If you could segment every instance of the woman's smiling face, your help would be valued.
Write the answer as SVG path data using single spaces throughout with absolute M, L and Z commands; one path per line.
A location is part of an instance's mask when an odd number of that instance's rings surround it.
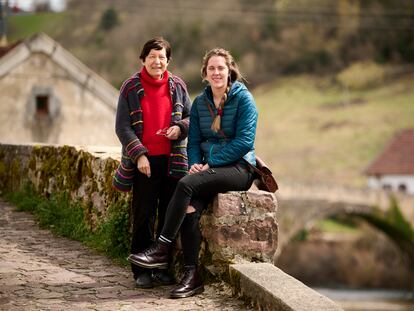
M 163 74 L 167 70 L 168 62 L 168 61 L 165 48 L 160 49 L 162 50 L 151 49 L 148 55 L 146 56 L 144 61 L 142 62 L 150 76 L 151 76 L 155 79 L 161 79 Z
M 229 74 L 229 69 L 223 56 L 218 56 L 216 55 L 211 57 L 208 61 L 206 71 L 206 76 L 205 78 L 209 83 L 213 89 L 221 89 L 226 88 L 228 84 Z

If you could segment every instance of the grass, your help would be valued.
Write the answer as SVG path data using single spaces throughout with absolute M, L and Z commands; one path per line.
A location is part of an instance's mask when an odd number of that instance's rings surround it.
M 8 41 L 12 42 L 18 40 L 23 39 L 39 32 L 44 32 L 52 36 L 59 27 L 63 24 L 64 20 L 67 16 L 65 12 L 59 13 L 46 12 L 44 13 L 40 13 L 24 15 L 16 15 L 8 17 L 8 24 L 10 36 Z
M 84 216 L 83 211 L 80 205 L 70 201 L 68 195 L 64 194 L 54 195 L 47 199 L 40 196 L 35 193 L 32 188 L 27 186 L 22 191 L 11 193 L 6 197 L 10 202 L 17 206 L 17 211 L 25 211 L 32 212 L 38 222 L 40 227 L 49 229 L 56 234 L 81 241 L 86 241 L 88 234 L 88 228 L 84 220 Z
M 314 226 L 317 228 L 321 231 L 323 232 L 334 233 L 356 233 L 358 232 L 358 228 L 356 226 L 352 226 L 342 222 L 332 219 L 325 219 L 320 221 Z
M 409 86 L 414 84 L 414 75 L 408 75 L 368 89 L 360 90 L 345 90 L 333 82 L 333 77 L 319 77 L 304 75 L 296 77 L 283 78 L 253 91 L 259 111 L 259 120 L 256 144 L 257 153 L 267 161 L 283 186 L 283 180 L 294 180 L 312 183 L 319 182 L 351 186 L 365 186 L 366 180 L 363 171 L 368 165 L 381 151 L 398 130 L 414 126 L 414 89 Z
M 305 228 L 301 230 L 293 237 L 292 241 L 300 242 L 308 240 L 309 238 L 314 232 L 316 230 L 318 236 L 325 233 L 338 234 L 342 235 L 345 234 L 358 234 L 361 230 L 357 224 L 350 223 L 349 221 L 345 221 L 338 219 L 329 218 L 325 219 L 321 219 L 315 223 L 311 230 L 305 229 Z
M 51 230 L 55 235 L 62 236 L 79 241 L 121 264 L 127 264 L 126 258 L 129 253 L 130 240 L 129 223 L 129 207 L 126 205 L 117 206 L 112 204 L 108 208 L 107 216 L 105 220 L 101 219 L 99 225 L 95 228 L 91 228 L 86 220 L 91 216 L 87 208 L 78 202 L 74 201 L 65 193 L 54 194 L 49 198 L 43 197 L 35 193 L 32 187 L 26 185 L 21 191 L 10 193 L 5 196 L 7 200 L 16 206 L 18 211 L 26 211 L 32 213 L 41 228 Z

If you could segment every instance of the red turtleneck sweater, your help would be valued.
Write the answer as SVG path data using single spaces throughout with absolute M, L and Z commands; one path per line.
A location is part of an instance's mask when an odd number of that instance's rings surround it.
M 168 83 L 168 71 L 164 73 L 163 78 L 159 80 L 152 78 L 144 67 L 141 71 L 141 82 L 144 89 L 144 96 L 141 101 L 141 105 L 143 113 L 143 131 L 142 144 L 148 149 L 148 153 L 150 156 L 159 155 L 169 155 L 171 148 L 170 140 L 163 136 L 155 134 L 158 130 L 170 127 L 172 109 L 172 105 Z

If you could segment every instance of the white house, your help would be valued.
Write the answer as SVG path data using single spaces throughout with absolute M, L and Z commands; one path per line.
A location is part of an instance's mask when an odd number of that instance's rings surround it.
M 0 143 L 17 143 L 34 142 L 79 145 L 106 146 L 120 146 L 119 142 L 114 132 L 116 108 L 118 97 L 118 91 L 102 78 L 91 70 L 51 38 L 41 33 L 6 48 L 0 49 Z
M 408 129 L 398 133 L 383 151 L 368 167 L 365 172 L 368 176 L 368 186 L 375 189 L 382 189 L 403 192 L 409 194 L 414 195 L 414 129 Z

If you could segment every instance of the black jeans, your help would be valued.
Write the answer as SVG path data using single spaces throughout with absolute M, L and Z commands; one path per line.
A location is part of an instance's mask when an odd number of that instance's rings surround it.
M 210 202 L 212 198 L 203 198 L 200 197 L 196 198 L 192 198 L 191 203 L 195 210 L 195 211 L 188 214 L 187 212 L 181 225 L 180 234 L 184 263 L 185 266 L 196 266 L 198 263 L 199 252 L 201 244 L 202 238 L 199 222 L 202 212 L 206 208 Z
M 254 178 L 252 173 L 245 164 L 239 163 L 221 167 L 211 168 L 205 171 L 185 176 L 178 183 L 167 209 L 165 222 L 162 230 L 161 235 L 171 240 L 175 238 L 186 216 L 187 207 L 193 203 L 196 211 L 204 206 L 217 194 L 229 191 L 243 191 L 250 188 Z M 198 216 L 197 223 L 199 218 Z
M 149 178 L 142 173 L 138 173 L 134 181 L 133 187 L 132 206 L 133 224 L 131 250 L 133 254 L 141 252 L 150 246 L 154 240 L 155 224 L 157 218 L 157 236 L 158 236 L 164 224 L 166 209 L 176 187 L 178 179 L 167 176 L 168 170 L 168 156 L 149 156 L 148 159 L 150 163 L 151 171 L 151 177 Z M 135 278 L 141 273 L 146 270 L 135 265 L 131 265 L 132 270 Z

